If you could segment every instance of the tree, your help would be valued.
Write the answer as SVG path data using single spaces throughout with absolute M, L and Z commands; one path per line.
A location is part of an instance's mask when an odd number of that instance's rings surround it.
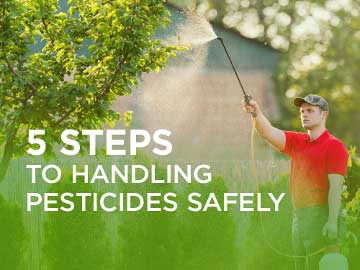
M 159 39 L 153 38 L 158 27 L 165 27 L 169 22 L 169 13 L 162 1 L 152 0 L 142 0 L 101 1 L 93 0 L 45 1 L 32 0 L 26 1 L 13 0 L 15 1 L 0 0 L 0 108 L 0 146 L 2 150 L 2 156 L 0 164 L 0 182 L 4 179 L 11 158 L 23 154 L 27 143 L 27 130 L 32 129 L 52 130 L 43 137 L 47 144 L 46 156 L 53 155 L 53 145 L 59 142 L 61 132 L 65 129 L 97 129 L 105 123 L 112 123 L 120 118 L 119 114 L 111 110 L 110 106 L 117 96 L 128 95 L 138 84 L 138 79 L 143 72 L 158 71 L 165 66 L 169 57 L 175 55 L 175 51 L 182 47 L 164 45 Z M 80 143 L 85 144 L 85 138 L 79 138 Z
M 352 1 L 268 0 L 261 1 L 257 0 L 226 1 L 206 0 L 171 0 L 175 4 L 194 8 L 201 14 L 216 22 L 240 32 L 244 36 L 260 41 L 278 50 L 281 54 L 278 70 L 275 75 L 276 90 L 283 113 L 282 121 L 277 124 L 286 129 L 300 128 L 300 122 L 298 118 L 298 111 L 292 106 L 292 99 L 297 96 L 303 96 L 310 93 L 319 93 L 329 100 L 331 109 L 328 125 L 331 131 L 349 144 L 360 146 L 359 136 L 354 136 L 360 132 L 359 126 L 354 124 L 360 121 L 360 111 L 356 108 L 360 101 L 360 84 L 356 74 L 360 67 L 360 34 L 359 30 L 360 22 L 360 5 L 358 1 Z

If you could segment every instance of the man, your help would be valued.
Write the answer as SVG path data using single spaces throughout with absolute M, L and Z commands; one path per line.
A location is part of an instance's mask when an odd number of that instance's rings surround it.
M 273 127 L 261 111 L 256 101 L 252 100 L 248 103 L 243 100 L 244 110 L 253 115 L 255 128 L 260 136 L 278 150 L 288 155 L 291 160 L 290 189 L 294 209 L 293 214 L 292 237 L 293 241 L 294 255 L 300 255 L 305 257 L 295 259 L 295 270 L 314 269 L 319 270 L 319 260 L 323 253 L 319 251 L 332 247 L 331 251 L 337 250 L 343 232 L 342 219 L 340 218 L 341 198 L 344 177 L 346 172 L 348 157 L 347 149 L 341 141 L 330 134 L 326 128 L 326 120 L 329 114 L 329 106 L 327 101 L 320 96 L 311 94 L 303 98 L 296 98 L 293 104 L 300 108 L 300 117 L 303 128 L 307 130 L 307 133 L 284 131 Z

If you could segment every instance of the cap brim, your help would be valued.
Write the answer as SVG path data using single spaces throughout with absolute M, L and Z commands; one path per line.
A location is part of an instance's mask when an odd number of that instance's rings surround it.
M 300 107 L 303 103 L 307 102 L 303 99 L 305 98 L 298 97 L 294 99 L 293 104 L 298 107 Z

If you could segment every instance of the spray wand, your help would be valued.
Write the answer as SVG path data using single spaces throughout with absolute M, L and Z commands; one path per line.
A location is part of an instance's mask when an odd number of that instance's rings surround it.
M 244 95 L 245 102 L 249 105 L 250 101 L 251 101 L 252 97 L 246 93 L 241 81 L 233 63 L 229 54 L 222 38 L 221 37 L 217 37 L 217 38 L 221 43 L 223 47 L 229 61 L 235 74 L 239 84 L 241 88 Z M 255 112 L 253 112 L 251 113 L 252 117 L 256 117 L 257 116 Z

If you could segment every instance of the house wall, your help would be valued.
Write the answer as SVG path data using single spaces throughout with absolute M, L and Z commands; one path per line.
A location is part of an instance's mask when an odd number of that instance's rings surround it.
M 251 121 L 250 116 L 242 112 L 242 103 L 243 95 L 238 83 L 220 42 L 215 40 L 202 45 L 197 45 L 191 50 L 179 54 L 177 58 L 170 61 L 169 66 L 158 74 L 153 73 L 142 76 L 141 88 L 135 90 L 132 97 L 120 97 L 113 108 L 119 111 L 134 110 L 134 126 L 152 130 L 163 128 L 171 130 L 174 149 L 170 158 L 192 160 L 229 160 L 250 159 L 250 145 Z M 273 119 L 279 119 L 279 110 L 273 90 L 273 83 L 271 77 L 276 68 L 278 57 L 278 52 L 255 41 L 244 38 L 238 34 L 224 29 L 218 26 L 214 26 L 215 33 L 223 38 L 245 88 L 262 106 L 266 115 Z M 157 34 L 159 38 L 166 40 L 187 28 L 185 34 L 188 40 L 192 30 L 194 35 L 199 34 L 200 25 L 189 25 L 185 15 L 171 8 L 173 22 L 168 28 Z M 266 159 L 274 153 L 261 143 L 257 147 L 258 159 Z

